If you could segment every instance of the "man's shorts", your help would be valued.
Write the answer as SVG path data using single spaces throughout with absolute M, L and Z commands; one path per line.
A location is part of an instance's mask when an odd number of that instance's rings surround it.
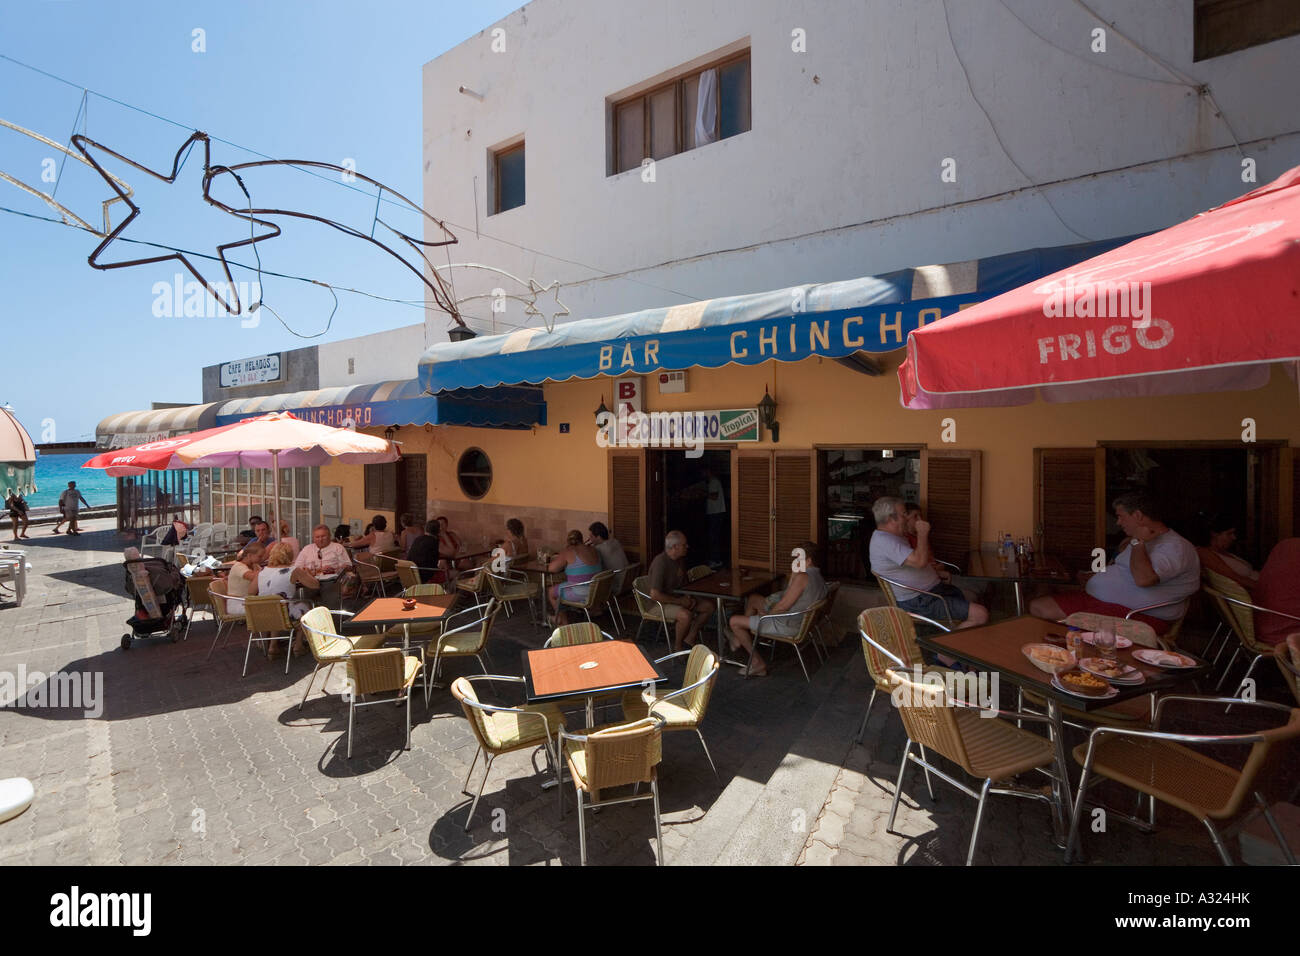
M 1125 618 L 1132 610 L 1119 604 L 1100 601 L 1083 591 L 1054 593 L 1053 598 L 1066 616 L 1078 612 L 1086 612 L 1121 618 Z M 1158 636 L 1167 633 L 1173 622 L 1156 618 L 1145 614 L 1138 614 L 1133 617 L 1150 625 Z
M 947 582 L 941 582 L 931 589 L 935 594 L 918 594 L 906 601 L 897 601 L 900 609 L 943 622 L 951 615 L 952 623 L 957 624 L 965 620 L 969 614 L 969 602 L 959 588 Z M 943 600 L 934 595 L 942 595 Z

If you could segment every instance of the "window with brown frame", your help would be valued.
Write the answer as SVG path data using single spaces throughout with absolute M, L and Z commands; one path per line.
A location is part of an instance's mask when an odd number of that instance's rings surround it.
M 1300 6 L 1293 0 L 1194 0 L 1194 62 L 1223 55 L 1300 33 Z
M 611 175 L 638 167 L 647 158 L 657 160 L 745 132 L 751 129 L 750 53 L 744 51 L 614 104 L 612 113 L 614 154 Z
M 492 214 L 500 213 L 525 204 L 525 144 L 521 142 L 492 153 L 492 173 L 493 191 Z
M 398 468 L 396 461 L 391 463 L 370 464 L 364 465 L 364 506 L 366 510 L 395 511 L 397 502 Z

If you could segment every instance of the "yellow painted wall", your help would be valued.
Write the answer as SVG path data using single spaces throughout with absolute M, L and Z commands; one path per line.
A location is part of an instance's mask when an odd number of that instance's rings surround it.
M 1035 403 L 1024 407 L 917 412 L 901 408 L 895 370 L 901 354 L 885 359 L 886 374 L 873 378 L 826 358 L 812 358 L 799 363 L 688 371 L 688 393 L 660 396 L 656 376 L 644 376 L 645 411 L 753 407 L 768 388 L 778 403 L 781 441 L 741 446 L 793 450 L 833 444 L 923 444 L 931 448 L 981 449 L 983 453 L 981 525 L 987 540 L 998 527 L 1019 535 L 1030 533 L 1033 514 L 1033 448 L 1091 446 L 1104 441 L 1240 441 L 1243 417 L 1255 419 L 1258 440 L 1283 440 L 1300 447 L 1300 402 L 1295 384 L 1277 369 L 1267 387 L 1255 391 L 1063 404 Z M 428 454 L 430 499 L 464 500 L 454 476 L 457 458 L 474 444 L 488 453 L 495 475 L 485 503 L 593 511 L 607 511 L 607 452 L 595 444 L 594 410 L 601 403 L 614 407 L 612 379 L 546 385 L 549 425 L 525 431 L 449 427 L 401 429 L 398 437 L 410 452 Z M 344 486 L 344 515 L 363 515 L 361 467 L 334 465 L 321 469 L 321 483 Z M 954 418 L 956 441 L 945 446 L 940 435 L 944 418 Z M 561 422 L 571 423 L 571 434 L 558 434 Z

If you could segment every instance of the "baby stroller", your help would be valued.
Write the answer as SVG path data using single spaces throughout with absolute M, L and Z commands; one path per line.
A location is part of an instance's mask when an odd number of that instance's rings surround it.
M 187 622 L 185 611 L 187 595 L 181 570 L 170 562 L 154 557 L 141 558 L 128 558 L 124 561 L 125 589 L 135 600 L 135 613 L 126 622 L 132 630 L 121 637 L 121 648 L 128 651 L 131 647 L 133 638 L 167 636 L 173 642 L 177 641 Z

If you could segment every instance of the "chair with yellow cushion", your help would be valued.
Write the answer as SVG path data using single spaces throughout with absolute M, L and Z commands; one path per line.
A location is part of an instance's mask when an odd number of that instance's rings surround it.
M 400 585 L 405 589 L 421 585 L 422 583 L 418 567 L 411 560 L 399 559 L 395 563 L 395 568 Z
M 385 638 L 383 634 L 367 634 L 352 636 L 341 635 L 336 629 L 332 616 L 349 617 L 351 612 L 330 609 L 322 606 L 311 609 L 299 620 L 307 645 L 315 660 L 315 667 L 306 687 L 299 709 L 304 706 L 315 677 L 322 666 L 329 665 L 325 680 L 326 685 L 334 664 L 345 661 L 354 649 L 372 649 L 379 646 Z
M 655 663 L 660 664 L 677 657 L 688 656 L 682 687 L 675 690 L 654 688 L 626 692 L 623 696 L 623 711 L 627 721 L 636 721 L 652 716 L 660 718 L 666 731 L 695 731 L 716 778 L 718 773 L 700 728 L 705 715 L 720 668 L 717 655 L 701 641 L 691 648 L 657 659 Z
M 478 745 L 461 791 L 467 795 L 470 777 L 480 754 L 486 754 L 486 764 L 483 778 L 472 800 L 464 829 L 468 830 L 494 760 L 505 753 L 542 746 L 545 750 L 549 766 L 554 770 L 559 766 L 556 748 L 557 734 L 564 728 L 564 716 L 554 704 L 528 705 L 509 707 L 488 704 L 480 700 L 473 687 L 474 682 L 482 681 L 523 683 L 524 678 L 494 675 L 457 678 L 451 686 L 451 694 L 461 705 Z
M 584 734 L 571 734 L 562 728 L 560 732 L 564 756 L 574 784 L 578 805 L 581 864 L 586 866 L 585 810 L 604 806 L 648 800 L 653 800 L 656 835 L 656 862 L 662 866 L 662 845 L 657 778 L 657 769 L 662 759 L 662 720 L 653 716 L 636 722 L 593 729 Z M 601 791 L 633 784 L 637 788 L 632 795 L 602 800 Z M 640 783 L 650 784 L 651 794 L 639 794 Z
M 378 648 L 367 650 L 355 650 L 346 658 L 349 709 L 347 739 L 347 757 L 351 757 L 354 716 L 357 707 L 406 702 L 406 736 L 404 749 L 410 749 L 411 727 L 411 692 L 422 666 L 421 661 L 397 648 Z M 393 692 L 394 697 L 375 701 L 363 700 L 368 696 Z
M 467 623 L 448 629 L 430 639 L 427 645 L 420 648 L 421 660 L 425 662 L 425 697 L 427 705 L 444 660 L 455 658 L 475 657 L 485 674 L 489 672 L 483 657 L 492 628 L 503 606 L 490 598 L 487 604 L 469 608 L 454 617 L 464 614 L 471 619 Z M 430 650 L 433 660 L 429 662 Z
M 534 600 L 539 595 L 539 587 L 536 581 L 529 578 L 523 571 L 511 571 L 508 567 L 497 572 L 488 567 L 481 572 L 493 597 L 505 606 L 507 617 L 512 613 L 511 604 L 518 601 L 526 601 L 531 621 L 536 621 L 537 615 Z
M 1237 816 L 1254 796 L 1290 865 L 1297 862 L 1256 783 L 1264 770 L 1271 749 L 1300 738 L 1300 709 L 1265 701 L 1251 701 L 1235 698 L 1167 695 L 1158 701 L 1152 730 L 1100 727 L 1092 731 L 1088 740 L 1073 749 L 1074 760 L 1083 768 L 1075 800 L 1066 855 L 1067 863 L 1075 847 L 1087 789 L 1101 776 L 1149 796 L 1153 800 L 1150 821 L 1153 825 L 1155 799 L 1194 815 L 1205 827 L 1225 866 L 1234 863 L 1215 825 Z M 1166 707 L 1173 703 L 1242 706 L 1273 710 L 1283 721 L 1268 729 L 1239 734 L 1171 733 L 1160 729 Z M 1234 759 L 1232 766 L 1219 760 L 1230 753 L 1236 758 L 1248 746 L 1244 759 Z
M 587 621 L 565 625 L 555 628 L 543 646 L 547 648 L 597 643 L 604 640 L 614 640 L 612 636 L 600 629 L 598 625 Z
M 878 692 L 890 693 L 892 688 L 891 670 L 899 669 L 912 674 L 916 667 L 921 667 L 924 674 L 932 670 L 942 674 L 948 669 L 925 665 L 917 640 L 912 615 L 896 606 L 867 608 L 859 614 L 858 623 L 866 666 L 873 681 L 873 687 L 857 738 L 857 743 L 862 743 L 867 723 Z
M 491 594 L 489 583 L 490 563 L 461 573 L 455 579 L 454 586 L 458 593 L 463 593 L 471 597 L 475 605 L 482 605 L 485 601 L 486 596 Z
M 186 580 L 190 612 L 185 631 L 185 637 L 187 641 L 190 628 L 198 611 L 202 610 L 207 611 L 212 618 L 216 621 L 216 610 L 208 591 L 215 579 L 208 575 L 193 575 Z

